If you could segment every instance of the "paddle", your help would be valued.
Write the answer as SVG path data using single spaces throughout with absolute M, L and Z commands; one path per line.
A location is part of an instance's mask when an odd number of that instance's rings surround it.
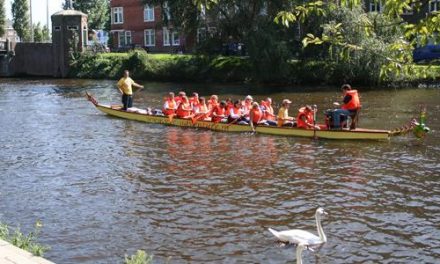
M 171 124 L 175 115 L 176 117 L 176 114 L 172 114 L 168 115 L 169 124 L 170 122 Z

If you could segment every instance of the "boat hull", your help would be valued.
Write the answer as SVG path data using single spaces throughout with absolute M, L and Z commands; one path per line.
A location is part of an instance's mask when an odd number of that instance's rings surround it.
M 295 128 L 282 128 L 270 126 L 259 126 L 255 128 L 257 133 L 264 134 L 282 136 L 302 137 L 347 140 L 388 140 L 390 137 L 390 132 L 386 130 L 358 129 L 352 130 L 311 130 Z M 231 124 L 208 122 L 210 121 L 198 121 L 194 123 L 190 120 L 186 119 L 174 118 L 170 119 L 169 117 L 149 115 L 143 113 L 133 112 L 129 112 L 117 109 L 114 109 L 110 106 L 102 105 L 96 103 L 95 105 L 97 109 L 105 113 L 116 117 L 143 122 L 184 127 L 189 127 L 206 129 L 223 132 L 252 132 L 251 126 L 245 125 Z

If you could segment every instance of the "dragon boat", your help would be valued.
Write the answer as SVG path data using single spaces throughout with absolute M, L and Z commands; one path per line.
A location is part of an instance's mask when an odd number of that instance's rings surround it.
M 425 113 L 422 111 L 420 122 L 412 121 L 402 127 L 391 130 L 385 130 L 358 128 L 350 130 L 346 129 L 335 130 L 325 129 L 318 130 L 297 128 L 269 126 L 256 126 L 255 132 L 261 134 L 284 136 L 330 139 L 349 140 L 388 140 L 392 137 L 397 136 L 404 135 L 412 131 L 418 138 L 423 137 L 430 129 L 424 125 Z M 222 123 L 200 120 L 195 122 L 190 119 L 170 118 L 167 116 L 149 114 L 147 110 L 138 109 L 126 111 L 122 110 L 120 106 L 116 106 L 101 104 L 90 94 L 86 93 L 87 99 L 100 111 L 109 115 L 121 118 L 148 123 L 185 127 L 205 129 L 222 132 L 253 132 L 252 128 L 248 125 Z

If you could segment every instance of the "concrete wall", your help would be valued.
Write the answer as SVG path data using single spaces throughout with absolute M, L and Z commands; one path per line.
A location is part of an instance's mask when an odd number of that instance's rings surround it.
M 14 54 L 15 54 L 11 59 L 9 71 L 14 75 L 46 76 L 55 76 L 56 74 L 54 64 L 53 48 L 51 43 L 17 43 Z

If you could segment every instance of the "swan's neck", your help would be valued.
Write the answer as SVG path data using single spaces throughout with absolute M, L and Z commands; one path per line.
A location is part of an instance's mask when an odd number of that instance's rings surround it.
M 321 225 L 321 219 L 319 215 L 318 214 L 316 215 L 315 216 L 317 228 L 317 231 L 320 239 L 324 244 L 327 240 L 326 236 Z
M 304 248 L 304 246 L 300 245 L 298 245 L 296 249 L 296 264 L 300 264 L 304 263 L 302 261 L 302 252 Z

